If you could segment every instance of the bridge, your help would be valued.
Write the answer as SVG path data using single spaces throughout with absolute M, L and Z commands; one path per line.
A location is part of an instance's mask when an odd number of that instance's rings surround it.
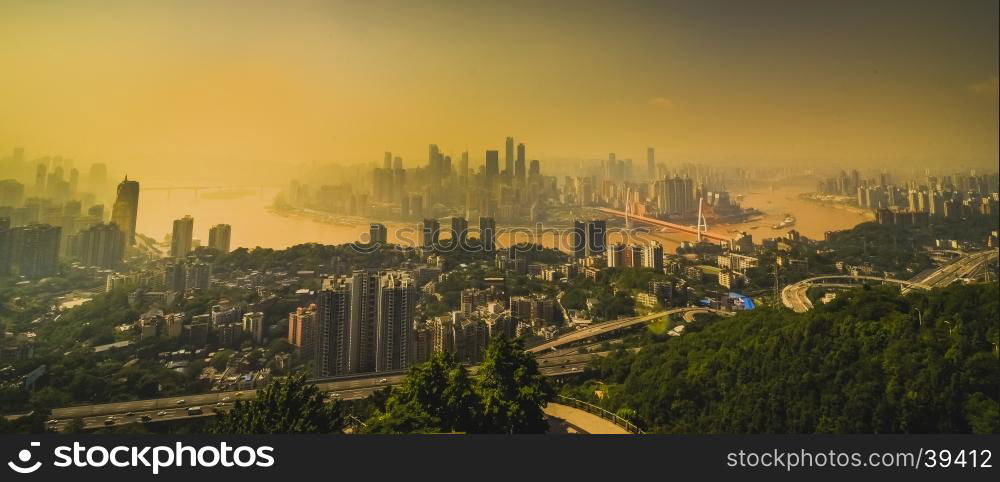
M 667 228 L 681 232 L 695 235 L 699 235 L 699 230 L 695 227 L 682 225 L 644 216 L 627 213 L 623 211 L 600 207 L 592 209 L 608 214 L 629 219 L 633 221 L 655 226 Z M 717 241 L 729 241 L 730 237 L 708 231 L 700 231 L 702 237 Z
M 870 276 L 829 275 L 805 279 L 789 285 L 784 288 L 781 293 L 781 299 L 784 306 L 798 313 L 806 312 L 814 306 L 807 296 L 808 289 L 815 286 L 834 287 L 857 287 L 858 283 L 873 282 L 878 282 L 898 285 L 905 289 L 913 289 L 928 290 L 931 286 L 918 282 Z

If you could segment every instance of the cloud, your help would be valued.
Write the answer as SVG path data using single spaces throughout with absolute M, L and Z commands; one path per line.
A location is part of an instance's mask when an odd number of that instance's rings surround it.
M 987 80 L 968 86 L 968 90 L 974 94 L 986 96 L 997 97 L 1000 84 L 998 80 L 998 76 L 994 76 Z
M 675 105 L 673 101 L 667 98 L 660 96 L 656 96 L 658 97 L 653 97 L 648 100 L 648 103 L 652 106 L 663 109 L 672 109 Z

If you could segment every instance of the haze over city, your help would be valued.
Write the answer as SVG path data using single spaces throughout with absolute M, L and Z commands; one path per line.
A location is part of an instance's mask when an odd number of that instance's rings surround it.
M 603 158 L 610 152 L 640 159 L 647 145 L 656 145 L 661 161 L 817 165 L 831 162 L 888 166 L 995 165 L 998 154 L 997 44 L 997 2 L 907 2 L 905 8 L 882 2 L 432 2 L 150 2 L 55 2 L 5 2 L 0 20 L 0 65 L 8 66 L 0 93 L 0 148 L 23 147 L 35 154 L 59 154 L 87 162 L 113 162 L 138 175 L 190 179 L 189 169 L 241 176 L 271 174 L 274 167 L 314 162 L 367 163 L 378 161 L 383 150 L 393 150 L 408 165 L 424 163 L 427 143 L 438 143 L 447 154 L 471 151 L 473 164 L 481 163 L 483 150 L 498 148 L 503 135 L 514 134 L 530 143 L 531 157 L 553 162 Z

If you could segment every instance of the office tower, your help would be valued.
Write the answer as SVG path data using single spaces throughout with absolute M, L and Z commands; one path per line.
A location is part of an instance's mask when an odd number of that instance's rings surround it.
M 525 161 L 522 159 L 517 159 L 515 162 L 514 175 L 515 179 L 522 182 L 526 179 L 526 170 Z
M 112 215 L 111 220 L 121 228 L 126 234 L 127 246 L 134 246 L 139 194 L 139 183 L 136 181 L 129 181 L 126 176 L 124 180 L 118 185 L 116 199 L 112 209 Z
M 481 244 L 485 252 L 493 252 L 495 249 L 496 223 L 493 217 L 479 217 L 479 227 Z
M 532 160 L 530 164 L 529 172 L 529 176 L 534 177 L 540 175 L 540 162 L 537 160 Z
M 107 180 L 107 166 L 102 163 L 96 163 L 91 165 L 88 174 L 88 183 L 91 189 L 96 192 L 102 192 Z
M 514 154 L 514 141 L 513 137 L 507 137 L 505 144 L 505 156 L 504 175 L 510 178 L 513 174 Z
M 316 375 L 321 376 L 333 376 L 351 373 L 349 362 L 349 344 L 351 337 L 351 290 L 346 278 L 329 278 L 323 281 L 322 289 L 318 292 L 316 316 L 317 321 L 316 362 Z
M 656 173 L 655 152 L 653 147 L 647 147 L 647 171 L 648 179 L 652 180 L 656 178 Z
M 387 229 L 385 225 L 378 223 L 371 223 L 369 233 L 369 244 L 376 245 L 383 245 L 387 244 Z
M 223 253 L 228 253 L 230 249 L 231 237 L 231 226 L 227 224 L 218 224 L 209 229 L 209 247 Z
M 593 256 L 605 253 L 606 241 L 606 222 L 602 220 L 591 220 L 586 225 L 586 256 Z
M 426 249 L 431 249 L 438 245 L 440 232 L 440 223 L 435 219 L 424 219 L 422 230 L 422 247 Z
M 248 336 L 253 340 L 255 344 L 261 344 L 263 340 L 263 327 L 264 317 L 262 312 L 250 312 L 244 314 L 242 318 L 242 331 L 244 336 Z
M 318 327 L 317 320 L 317 304 L 311 304 L 308 308 L 298 307 L 295 312 L 289 313 L 288 330 L 288 342 L 295 347 L 296 354 L 303 360 L 312 359 L 315 355 L 316 340 L 318 341 L 317 331 Z
M 484 174 L 488 182 L 491 182 L 499 176 L 499 153 L 495 150 L 487 150 L 486 153 Z
M 379 284 L 377 318 L 376 372 L 381 372 L 406 369 L 410 364 L 413 339 L 413 315 L 418 292 L 412 280 L 398 273 L 390 273 L 382 277 Z
M 104 204 L 96 204 L 88 207 L 87 213 L 88 217 L 90 217 L 93 223 L 102 223 L 104 220 Z
M 456 242 L 460 244 L 456 246 L 467 246 L 468 222 L 464 217 L 456 216 L 451 217 L 451 242 L 454 246 Z
M 125 233 L 114 223 L 107 224 L 97 224 L 80 232 L 79 236 L 80 242 L 80 260 L 84 265 L 112 269 L 117 269 L 121 267 L 125 249 Z
M 78 190 L 79 184 L 79 170 L 75 168 L 71 168 L 69 172 L 69 190 L 71 194 L 75 194 Z
M 396 155 L 393 159 L 392 169 L 396 171 L 403 170 L 403 162 L 401 157 Z
M 387 151 L 384 154 L 383 168 L 389 171 L 392 167 L 392 157 L 393 159 L 392 153 Z
M 348 280 L 349 284 L 350 301 L 349 312 L 350 324 L 346 331 L 352 335 L 348 338 L 347 359 L 346 369 L 351 373 L 359 373 L 372 372 L 376 370 L 376 363 L 377 311 L 380 280 L 378 272 L 373 270 L 356 270 Z
M 429 145 L 428 169 L 434 178 L 438 178 L 443 175 L 441 165 L 443 162 L 443 157 L 437 145 L 435 144 Z
M 45 224 L 34 224 L 26 226 L 11 228 L 11 260 L 18 274 L 26 278 L 40 278 L 54 275 L 58 273 L 58 260 L 61 232 L 61 228 Z
M 171 256 L 177 258 L 186 257 L 192 249 L 193 237 L 193 218 L 189 215 L 185 215 L 183 218 L 174 220 L 173 225 L 171 245 Z
M 413 217 L 423 217 L 423 197 L 415 194 L 411 196 L 410 207 L 409 213 Z
M 211 265 L 203 262 L 197 262 L 186 265 L 186 275 L 185 288 L 188 289 L 207 290 L 210 286 L 211 272 Z

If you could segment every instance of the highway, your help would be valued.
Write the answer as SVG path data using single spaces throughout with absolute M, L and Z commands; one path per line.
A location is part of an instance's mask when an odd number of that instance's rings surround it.
M 632 214 L 627 214 L 622 211 L 600 207 L 592 209 L 608 214 L 621 217 L 626 217 L 633 221 L 660 227 L 664 227 L 690 234 L 698 234 L 697 228 L 689 226 L 682 225 L 644 216 Z M 729 241 L 731 237 L 721 234 L 713 233 L 708 231 L 701 232 L 702 237 L 716 241 Z
M 874 281 L 901 285 L 903 292 L 913 289 L 927 289 L 944 287 L 979 270 L 986 263 L 997 258 L 998 254 L 997 250 L 988 250 L 968 254 L 949 264 L 943 266 L 916 280 L 902 280 L 864 276 L 834 275 L 816 277 L 803 280 L 786 286 L 781 293 L 781 300 L 784 306 L 798 313 L 803 313 L 810 310 L 813 306 L 807 295 L 808 289 L 816 286 L 839 287 L 849 287 L 854 286 L 853 281 Z M 842 279 L 845 283 L 838 283 Z
M 596 324 L 573 332 L 526 350 L 530 353 L 538 353 L 572 343 L 624 328 L 653 321 L 673 314 L 690 312 L 703 313 L 713 313 L 726 314 L 727 312 L 705 308 L 691 307 L 685 307 L 662 311 L 639 317 L 628 318 Z
M 242 390 L 188 395 L 184 396 L 76 406 L 53 409 L 49 429 L 62 431 L 72 419 L 81 418 L 86 429 L 94 429 L 126 423 L 141 423 L 143 416 L 149 417 L 148 423 L 162 422 L 211 416 L 217 411 L 228 411 L 237 400 L 250 400 L 256 396 L 256 390 Z M 330 399 L 351 400 L 365 398 L 375 391 L 387 387 L 401 384 L 405 377 L 405 373 L 383 374 L 314 382 L 315 386 Z M 546 376 L 558 376 L 581 372 L 590 360 L 607 353 L 595 353 L 581 354 L 573 353 L 557 357 L 550 357 L 539 361 L 541 373 Z M 202 414 L 189 415 L 187 411 L 191 407 L 202 407 Z M 470 373 L 474 374 L 478 367 L 470 367 Z M 112 423 L 105 423 L 113 416 Z

